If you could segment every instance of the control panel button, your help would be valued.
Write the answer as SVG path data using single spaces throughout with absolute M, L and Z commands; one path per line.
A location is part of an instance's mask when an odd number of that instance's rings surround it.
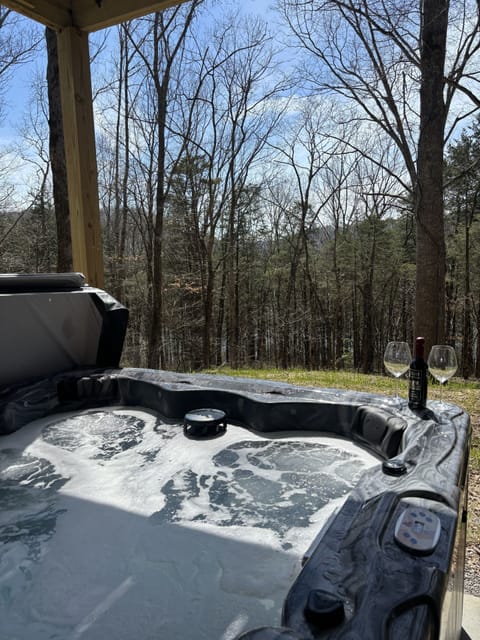
M 399 546 L 410 552 L 420 554 L 428 554 L 433 552 L 439 540 L 441 529 L 441 522 L 437 515 L 431 511 L 426 509 L 420 509 L 409 507 L 404 510 L 398 518 L 395 527 L 395 540 Z

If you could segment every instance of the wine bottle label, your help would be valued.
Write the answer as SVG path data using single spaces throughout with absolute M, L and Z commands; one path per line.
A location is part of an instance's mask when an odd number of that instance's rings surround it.
M 415 406 L 421 407 L 425 406 L 425 372 L 421 370 L 410 369 L 409 376 L 409 403 Z

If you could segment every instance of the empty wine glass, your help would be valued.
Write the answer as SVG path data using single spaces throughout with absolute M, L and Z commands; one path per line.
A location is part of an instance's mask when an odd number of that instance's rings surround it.
M 427 363 L 431 374 L 440 384 L 440 404 L 442 410 L 447 406 L 443 401 L 443 386 L 455 373 L 457 371 L 458 365 L 455 351 L 453 347 L 446 345 L 434 345 L 430 351 Z
M 409 368 L 412 358 L 409 345 L 405 342 L 396 341 L 392 341 L 387 344 L 384 355 L 384 365 L 387 371 L 393 375 L 395 379 L 395 400 L 400 403 L 400 399 L 398 393 L 398 380 Z

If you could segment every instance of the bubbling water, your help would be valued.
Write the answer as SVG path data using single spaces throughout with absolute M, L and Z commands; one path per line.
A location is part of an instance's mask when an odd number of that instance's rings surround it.
M 167 424 L 145 410 L 117 408 L 48 417 L 2 439 L 0 454 L 0 613 L 4 636 L 19 640 L 65 638 L 93 640 L 110 637 L 120 640 L 134 637 L 194 640 L 231 639 L 247 628 L 280 623 L 282 602 L 301 567 L 301 557 L 329 516 L 339 508 L 364 471 L 379 461 L 348 441 L 304 433 L 258 434 L 230 424 L 222 437 L 198 442 L 184 438 L 182 425 Z

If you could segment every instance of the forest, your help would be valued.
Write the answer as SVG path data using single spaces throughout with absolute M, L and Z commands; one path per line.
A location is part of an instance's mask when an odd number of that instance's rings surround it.
M 186 371 L 224 365 L 347 369 L 380 373 L 386 342 L 396 339 L 413 343 L 421 312 L 442 323 L 442 339 L 456 348 L 462 377 L 480 377 L 480 63 L 479 5 L 476 1 L 360 0 L 280 0 L 267 11 L 252 14 L 233 1 L 195 0 L 97 34 L 91 41 L 98 175 L 107 290 L 131 310 L 123 364 Z M 8 110 L 7 89 L 20 68 L 38 58 L 44 62 L 31 77 L 30 98 L 24 108 L 16 146 L 0 149 L 0 272 L 42 272 L 71 270 L 68 205 L 61 165 L 61 136 L 55 104 L 55 39 L 4 8 L 0 8 L 0 114 L 5 120 Z M 424 104 L 436 113 L 433 93 L 427 97 L 429 70 L 435 66 L 422 53 L 428 33 L 421 7 L 447 5 L 440 88 L 440 173 L 429 192 L 420 189 L 424 156 L 429 156 L 435 136 L 425 133 Z M 438 269 L 440 298 L 430 299 L 431 271 Z M 11 185 L 11 177 L 21 165 L 26 186 Z M 430 205 L 430 217 L 421 218 L 419 211 Z

